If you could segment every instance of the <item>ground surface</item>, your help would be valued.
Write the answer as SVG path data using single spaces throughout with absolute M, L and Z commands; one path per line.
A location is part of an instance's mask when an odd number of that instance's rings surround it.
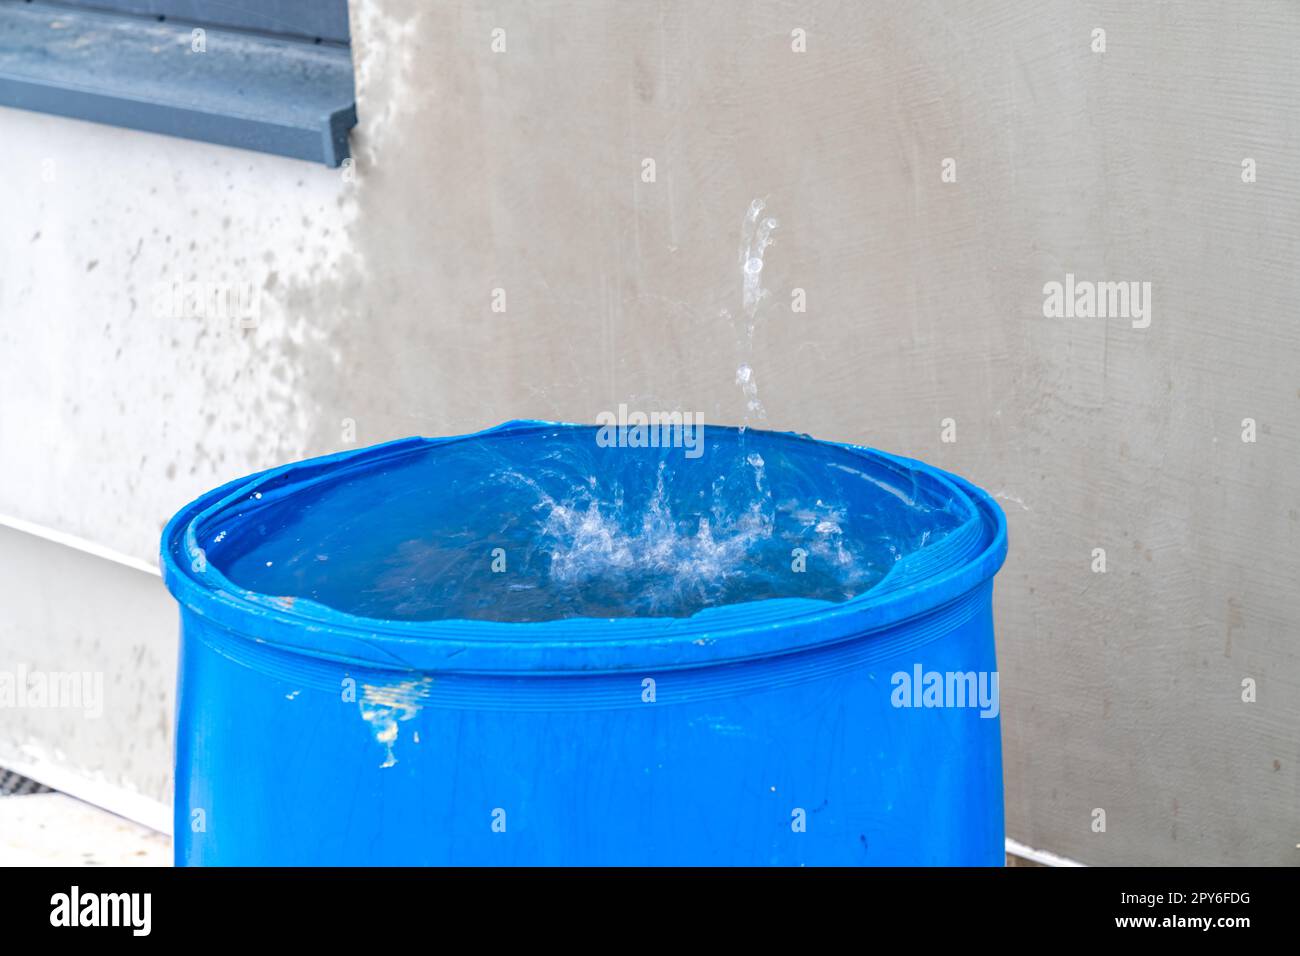
M 172 861 L 171 841 L 169 837 L 61 793 L 45 790 L 35 785 L 20 785 L 0 790 L 0 866 L 170 866 Z

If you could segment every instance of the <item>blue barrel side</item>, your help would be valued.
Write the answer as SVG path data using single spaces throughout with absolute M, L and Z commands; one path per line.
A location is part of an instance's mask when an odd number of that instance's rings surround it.
M 693 671 L 544 678 L 475 677 L 375 670 L 301 657 L 213 625 L 188 610 L 183 616 L 176 789 L 176 860 L 179 865 L 1001 865 L 1004 858 L 999 719 L 973 707 L 895 707 L 894 674 L 921 672 L 995 672 L 990 581 L 947 608 L 899 628 L 811 651 Z M 648 677 L 654 680 L 654 702 L 645 699 Z
M 178 513 L 163 534 L 163 576 L 182 606 L 176 745 L 175 853 L 177 865 L 696 865 L 1001 865 L 1004 860 L 1000 725 L 995 706 L 929 706 L 917 687 L 900 700 L 898 675 L 954 674 L 996 679 L 991 582 L 1006 553 L 1005 518 L 988 495 L 963 480 L 918 463 L 870 452 L 948 483 L 982 515 L 983 535 L 947 542 L 965 550 L 950 562 L 934 550 L 859 599 L 819 610 L 791 601 L 728 607 L 681 622 L 579 620 L 538 625 L 440 622 L 429 627 L 360 619 L 219 586 L 185 536 L 195 515 L 265 477 L 356 462 L 350 452 L 241 479 L 211 492 Z M 372 456 L 398 453 L 414 439 L 357 453 Z

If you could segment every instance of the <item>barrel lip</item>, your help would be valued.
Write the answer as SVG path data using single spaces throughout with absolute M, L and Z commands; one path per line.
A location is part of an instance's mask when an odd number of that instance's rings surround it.
M 196 552 L 195 523 L 266 483 L 296 471 L 311 474 L 335 473 L 338 467 L 363 467 L 414 448 L 508 432 L 580 426 L 560 422 L 514 421 L 477 432 L 437 439 L 413 437 L 292 463 L 231 481 L 191 501 L 171 518 L 162 535 L 161 562 L 164 582 L 177 601 L 190 612 L 249 639 L 296 653 L 381 669 L 517 675 L 640 672 L 733 663 L 787 653 L 867 635 L 934 612 L 992 579 L 1008 552 L 1005 515 L 989 494 L 966 480 L 919 461 L 848 443 L 820 441 L 945 484 L 968 500 L 984 534 L 956 565 L 915 581 L 890 579 L 840 604 L 801 598 L 781 598 L 708 608 L 686 618 L 575 618 L 533 623 L 472 620 L 394 621 L 355 616 L 306 599 L 281 598 L 248 591 L 233 584 Z

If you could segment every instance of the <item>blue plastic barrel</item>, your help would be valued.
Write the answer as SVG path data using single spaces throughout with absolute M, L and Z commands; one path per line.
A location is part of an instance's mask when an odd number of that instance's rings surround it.
M 610 446 L 589 426 L 516 421 L 475 435 L 399 441 L 292 464 L 228 483 L 183 508 L 163 532 L 164 581 L 181 606 L 175 793 L 175 859 L 181 865 L 465 864 L 470 865 L 1000 865 L 1005 857 L 991 582 L 1006 554 L 1005 518 L 986 492 L 920 462 L 796 435 L 709 427 L 702 448 Z

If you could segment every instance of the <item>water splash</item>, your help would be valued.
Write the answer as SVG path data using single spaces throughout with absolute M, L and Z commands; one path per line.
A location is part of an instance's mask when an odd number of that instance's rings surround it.
M 256 521 L 212 525 L 230 532 L 220 545 L 203 539 L 211 561 L 238 586 L 290 600 L 306 599 L 354 614 L 388 620 L 474 619 L 520 621 L 653 616 L 686 617 L 704 608 L 783 597 L 840 602 L 874 586 L 904 556 L 939 539 L 962 520 L 944 500 L 920 497 L 917 489 L 850 451 L 763 431 L 709 430 L 703 456 L 688 460 L 675 448 L 606 448 L 595 443 L 595 428 L 561 428 L 504 434 L 434 446 L 316 488 L 308 508 L 294 495 L 260 504 Z M 360 693 L 362 713 L 389 763 L 400 729 L 413 719 L 419 696 L 380 689 Z
M 820 572 L 807 582 L 814 590 L 843 600 L 880 572 L 868 562 L 856 562 L 844 541 L 844 511 L 817 500 L 809 506 L 791 498 L 774 504 L 762 455 L 751 451 L 743 459 L 726 461 L 708 489 L 682 501 L 668 486 L 668 464 L 659 461 L 653 491 L 643 505 L 633 505 L 621 484 L 606 486 L 596 479 L 579 483 L 560 501 L 519 470 L 503 473 L 500 478 L 532 491 L 539 526 L 538 545 L 548 561 L 547 574 L 552 592 L 577 594 L 585 604 L 597 595 L 608 594 L 621 613 L 669 614 L 777 592 L 785 588 L 791 551 L 799 546 L 820 560 Z
M 747 556 L 772 536 L 772 518 L 756 500 L 740 511 L 729 513 L 721 505 L 720 487 L 705 513 L 675 514 L 665 488 L 665 465 L 661 463 L 654 493 L 639 514 L 629 515 L 621 488 L 614 488 L 609 496 L 582 494 L 562 504 L 543 499 L 542 539 L 550 557 L 550 579 L 565 588 L 607 588 L 617 579 L 646 582 L 632 601 L 646 613 L 662 612 L 683 603 L 709 605 L 711 595 L 725 588 L 727 580 L 745 572 Z
M 837 586 L 853 590 L 869 572 L 855 565 L 839 525 L 844 513 L 821 502 L 809 507 L 786 502 L 790 514 L 778 533 L 779 510 L 772 500 L 762 455 L 747 451 L 745 432 L 753 421 L 767 418 L 751 363 L 760 308 L 770 294 L 762 282 L 765 255 L 779 220 L 765 215 L 766 203 L 759 197 L 750 204 L 742 224 L 739 260 L 742 278 L 740 360 L 735 379 L 745 399 L 737 459 L 716 477 L 702 513 L 675 514 L 665 491 L 665 464 L 660 462 L 654 491 L 639 514 L 631 514 L 620 487 L 602 497 L 594 484 L 576 496 L 559 503 L 538 488 L 543 534 L 550 557 L 550 579 L 564 587 L 609 589 L 614 575 L 645 584 L 632 603 L 644 613 L 662 612 L 667 609 L 720 603 L 730 587 L 729 580 L 755 574 L 755 556 L 786 573 L 786 553 L 801 544 L 830 570 Z M 726 488 L 728 471 L 751 484 L 738 490 Z M 513 480 L 528 481 L 516 472 Z

